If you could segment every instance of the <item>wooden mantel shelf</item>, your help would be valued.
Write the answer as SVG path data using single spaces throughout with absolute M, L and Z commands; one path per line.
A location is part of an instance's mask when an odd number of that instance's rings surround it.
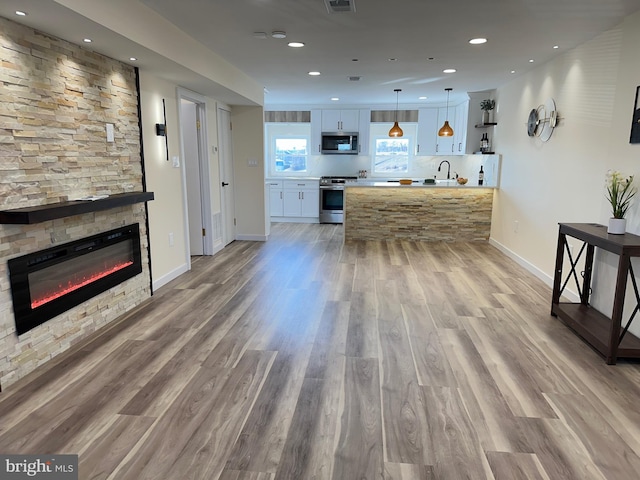
M 103 199 L 93 200 L 78 200 L 68 201 L 51 204 L 0 211 L 0 224 L 34 224 L 66 217 L 100 211 L 123 206 L 150 201 L 154 199 L 154 192 L 129 192 L 131 193 L 114 194 Z

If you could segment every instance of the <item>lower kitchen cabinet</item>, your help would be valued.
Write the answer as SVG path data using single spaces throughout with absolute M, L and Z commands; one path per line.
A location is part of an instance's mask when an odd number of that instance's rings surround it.
M 271 217 L 279 219 L 278 221 L 295 221 L 296 218 L 311 220 L 319 218 L 319 180 L 271 180 L 266 182 L 266 185 L 269 189 L 269 194 L 270 204 L 269 209 Z
M 319 185 L 318 181 L 307 181 L 285 180 L 283 189 L 284 199 L 284 204 L 283 208 L 285 217 L 319 217 Z
M 283 182 L 280 180 L 266 182 L 269 189 L 269 197 L 270 201 L 269 208 L 271 217 L 282 217 L 284 214 L 284 205 Z

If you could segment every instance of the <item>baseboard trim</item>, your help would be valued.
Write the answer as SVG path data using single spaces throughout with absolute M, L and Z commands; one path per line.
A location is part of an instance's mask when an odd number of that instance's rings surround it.
M 268 235 L 236 235 L 236 240 L 249 241 L 257 241 L 266 242 L 268 238 Z
M 153 290 L 155 291 L 181 275 L 189 271 L 189 265 L 184 264 L 157 279 L 153 281 Z
M 553 278 L 549 275 L 530 262 L 491 237 L 489 243 L 541 280 L 550 287 L 553 288 Z M 562 295 L 573 302 L 580 302 L 580 298 L 577 293 L 566 287 Z

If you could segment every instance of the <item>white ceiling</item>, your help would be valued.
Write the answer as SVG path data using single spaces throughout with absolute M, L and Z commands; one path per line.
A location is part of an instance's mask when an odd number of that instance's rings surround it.
M 294 108 L 298 105 L 395 105 L 395 89 L 400 87 L 399 104 L 442 103 L 446 97 L 444 88 L 453 87 L 452 101 L 466 92 L 490 90 L 615 26 L 627 15 L 640 9 L 640 0 L 355 0 L 356 13 L 329 14 L 323 0 L 140 0 L 145 4 L 266 87 L 265 105 Z M 243 103 L 241 98 L 202 77 L 181 70 L 179 66 L 50 0 L 1 0 L 0 15 L 77 43 L 86 35 L 95 40 L 88 48 L 125 61 L 133 54 L 139 66 L 204 94 L 212 95 L 230 104 Z M 488 37 L 487 44 L 474 46 L 467 42 L 474 37 Z M 303 41 L 306 47 L 298 49 L 287 47 L 287 41 Z M 287 39 L 272 39 L 271 31 L 286 31 Z M 15 17 L 15 9 L 28 10 L 28 17 Z M 254 38 L 253 32 L 267 32 L 267 39 Z M 322 72 L 317 78 L 307 75 L 312 69 Z M 451 67 L 458 70 L 453 74 L 444 74 L 442 70 Z M 349 81 L 349 76 L 361 76 L 360 82 Z M 340 97 L 339 102 L 331 102 L 330 97 Z

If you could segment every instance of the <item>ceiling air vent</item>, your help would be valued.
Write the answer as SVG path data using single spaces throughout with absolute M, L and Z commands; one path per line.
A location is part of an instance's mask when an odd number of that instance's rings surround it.
M 350 76 L 348 77 L 349 81 L 354 82 L 360 81 L 361 77 L 359 76 Z
M 355 0 L 324 0 L 327 9 L 330 14 L 337 13 L 344 13 L 355 12 Z

